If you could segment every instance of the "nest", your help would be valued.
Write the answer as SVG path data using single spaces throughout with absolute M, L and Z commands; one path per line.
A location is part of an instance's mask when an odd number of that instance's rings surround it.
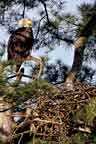
M 37 84 L 35 88 L 26 95 L 30 95 L 24 98 L 23 94 L 21 99 L 20 95 L 17 100 L 18 102 L 20 98 L 20 103 L 15 103 L 15 110 L 17 106 L 18 107 L 21 107 L 21 111 L 12 111 L 11 114 L 13 120 L 12 135 L 11 139 L 14 144 L 17 140 L 17 142 L 22 141 L 24 140 L 25 136 L 31 138 L 32 138 L 34 134 L 36 137 L 39 137 L 45 140 L 52 141 L 59 144 L 63 137 L 68 134 L 70 117 L 70 114 L 79 110 L 83 105 L 89 101 L 90 97 L 96 96 L 96 88 L 95 86 L 91 86 L 87 84 L 76 81 L 74 84 L 74 91 L 66 89 L 66 88 L 63 84 L 59 84 L 55 86 L 51 84 L 43 84 L 43 86 L 41 86 Z M 18 119 L 17 121 L 14 119 Z

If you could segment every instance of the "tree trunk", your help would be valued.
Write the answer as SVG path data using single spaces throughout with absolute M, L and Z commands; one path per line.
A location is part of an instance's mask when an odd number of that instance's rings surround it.
M 84 44 L 85 45 L 87 38 L 85 37 L 80 37 L 79 39 L 74 42 L 75 50 L 74 58 L 72 68 L 70 72 L 69 71 L 68 75 L 66 79 L 66 82 L 74 82 L 75 78 L 75 76 L 80 70 L 82 64 L 83 58 L 83 53 L 85 48 Z
M 96 32 L 95 28 L 96 30 L 96 14 L 95 12 L 89 21 L 84 27 L 78 37 L 80 37 L 74 42 L 75 52 L 74 59 L 71 71 L 69 73 L 65 81 L 66 84 L 68 84 L 69 89 L 70 87 L 73 88 L 73 84 L 75 79 L 75 77 L 78 71 L 79 71 L 82 64 L 83 56 L 83 54 L 86 42 L 87 42 L 87 40 L 89 37 L 90 36 L 94 33 L 94 29 Z

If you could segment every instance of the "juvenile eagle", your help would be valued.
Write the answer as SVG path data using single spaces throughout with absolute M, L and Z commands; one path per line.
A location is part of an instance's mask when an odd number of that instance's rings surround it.
M 19 20 L 18 25 L 18 29 L 15 30 L 11 35 L 8 42 L 8 61 L 11 60 L 15 61 L 16 63 L 16 73 L 19 73 L 19 69 L 23 61 L 24 62 L 26 60 L 32 60 L 36 62 L 36 63 L 40 65 L 40 69 L 38 77 L 40 76 L 42 69 L 42 63 L 41 59 L 34 57 L 36 56 L 31 56 L 30 53 L 30 51 L 32 48 L 34 40 L 33 36 L 32 27 L 32 21 L 29 19 L 26 18 Z

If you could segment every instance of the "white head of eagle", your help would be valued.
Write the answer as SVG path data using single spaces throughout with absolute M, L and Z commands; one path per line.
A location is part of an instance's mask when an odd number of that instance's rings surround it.
M 23 18 L 19 20 L 18 23 L 18 28 L 25 27 L 32 27 L 32 20 L 27 18 Z

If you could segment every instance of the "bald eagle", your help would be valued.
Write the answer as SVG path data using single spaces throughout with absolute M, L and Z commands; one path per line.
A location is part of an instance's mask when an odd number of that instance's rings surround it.
M 11 35 L 8 42 L 8 61 L 11 60 L 15 61 L 16 63 L 16 72 L 17 74 L 19 70 L 22 63 L 23 62 L 26 60 L 32 60 L 39 64 L 40 64 L 41 68 L 39 74 L 40 77 L 42 66 L 41 66 L 42 64 L 41 59 L 39 59 L 35 57 L 30 55 L 30 51 L 32 48 L 34 41 L 32 29 L 32 21 L 29 19 L 21 19 L 18 23 L 19 28 L 14 31 Z

